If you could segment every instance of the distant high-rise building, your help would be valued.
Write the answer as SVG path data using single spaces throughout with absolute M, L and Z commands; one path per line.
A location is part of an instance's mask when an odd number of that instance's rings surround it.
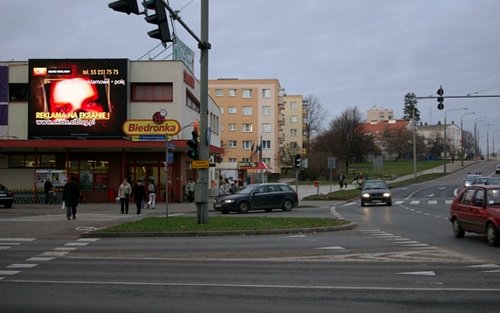
M 367 117 L 366 122 L 370 123 L 371 122 L 378 122 L 392 120 L 394 119 L 394 110 L 392 109 L 387 109 L 383 108 L 373 107 L 367 111 Z

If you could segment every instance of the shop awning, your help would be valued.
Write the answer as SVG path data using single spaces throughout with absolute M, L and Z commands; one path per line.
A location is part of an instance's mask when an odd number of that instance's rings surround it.
M 264 162 L 258 162 L 254 165 L 256 166 L 243 166 L 238 169 L 243 170 L 264 170 L 268 171 L 272 168 L 269 166 Z

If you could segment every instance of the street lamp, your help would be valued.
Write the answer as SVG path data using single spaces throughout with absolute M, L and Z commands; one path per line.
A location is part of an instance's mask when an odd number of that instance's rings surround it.
M 443 150 L 444 168 L 444 174 L 446 174 L 446 164 L 447 166 L 446 159 L 446 153 L 447 139 L 446 135 L 447 129 L 447 113 L 453 111 L 458 111 L 467 110 L 466 106 L 462 108 L 457 108 L 448 110 L 445 112 L 444 125 L 444 146 Z
M 463 168 L 464 164 L 464 159 L 465 153 L 464 144 L 464 140 L 463 123 L 463 117 L 467 115 L 473 115 L 476 113 L 474 112 L 469 112 L 471 113 L 466 113 L 462 114 L 461 119 L 461 156 L 461 165 Z
M 480 128 L 485 127 L 485 126 L 489 128 L 489 126 L 493 125 L 491 124 L 487 123 L 489 124 L 483 124 L 478 126 L 477 129 L 478 143 L 478 147 L 479 145 L 480 133 L 479 135 Z M 487 133 L 487 141 L 488 139 L 488 131 Z M 487 154 L 488 152 L 488 148 L 487 149 Z M 487 145 L 488 146 L 488 142 Z
M 474 158 L 475 156 L 475 159 L 478 154 L 478 144 L 477 127 L 477 123 L 479 120 L 482 121 L 488 117 L 486 116 L 476 117 L 474 124 Z
M 500 130 L 495 130 L 493 133 L 493 153 L 492 151 L 494 158 L 495 156 L 495 160 L 496 160 L 495 145 L 495 134 L 496 132 L 500 132 Z

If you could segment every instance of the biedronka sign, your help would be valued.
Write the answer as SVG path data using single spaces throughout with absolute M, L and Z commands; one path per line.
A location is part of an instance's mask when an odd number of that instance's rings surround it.
M 176 120 L 170 119 L 166 119 L 161 123 L 155 123 L 154 121 L 146 119 L 137 119 L 133 120 L 128 120 L 123 123 L 122 129 L 125 134 L 130 136 L 139 135 L 165 135 L 170 136 L 177 135 L 180 131 L 181 128 L 179 122 Z

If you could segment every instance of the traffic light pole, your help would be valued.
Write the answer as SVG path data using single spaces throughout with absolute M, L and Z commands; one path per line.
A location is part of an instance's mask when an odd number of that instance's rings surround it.
M 209 133 L 208 122 L 208 51 L 210 47 L 208 40 L 209 31 L 208 30 L 209 23 L 208 22 L 209 0 L 201 0 L 201 41 L 199 41 L 199 47 L 201 52 L 200 61 L 200 118 L 200 133 L 201 137 L 200 148 L 200 160 L 209 160 L 209 138 L 211 137 Z M 208 182 L 209 178 L 209 168 L 204 168 L 199 170 L 199 174 L 197 178 L 197 183 L 195 196 L 197 211 L 197 218 L 198 224 L 208 224 L 208 194 L 209 186 Z M 196 196 L 197 192 L 200 196 Z

